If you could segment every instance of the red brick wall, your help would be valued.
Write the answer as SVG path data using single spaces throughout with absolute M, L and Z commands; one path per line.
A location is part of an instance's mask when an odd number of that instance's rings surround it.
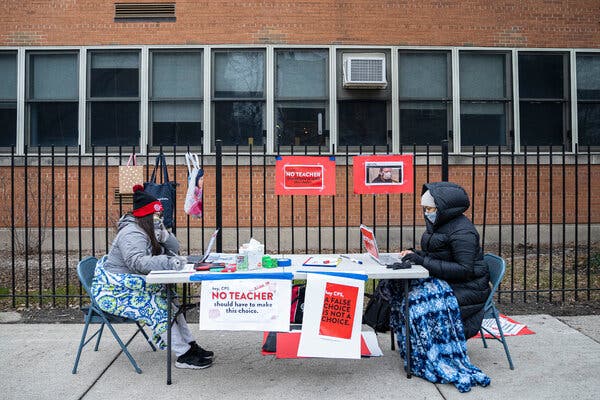
M 119 204 L 114 202 L 114 190 L 118 185 L 118 171 L 116 167 L 108 168 L 108 191 L 105 183 L 107 170 L 102 166 L 96 168 L 94 175 L 94 193 L 92 197 L 92 172 L 90 167 L 83 167 L 80 178 L 76 167 L 69 167 L 67 185 L 67 201 L 65 201 L 65 182 L 64 167 L 55 167 L 54 201 L 52 195 L 52 177 L 50 167 L 41 167 L 41 201 L 38 200 L 38 170 L 36 165 L 28 168 L 28 225 L 38 227 L 38 208 L 41 208 L 42 225 L 51 226 L 53 206 L 56 227 L 65 227 L 65 209 L 68 208 L 68 226 L 77 227 L 81 218 L 81 227 L 104 227 L 106 219 L 112 227 L 120 215 Z M 487 224 L 498 224 L 499 207 L 502 212 L 502 225 L 525 223 L 531 224 L 538 222 L 538 173 L 536 165 L 528 165 L 526 191 L 523 165 L 516 165 L 513 174 L 510 165 L 503 165 L 501 175 L 501 191 L 498 191 L 498 165 L 490 166 L 486 175 L 484 165 L 477 165 L 475 172 L 474 220 L 478 224 L 482 224 L 485 207 Z M 251 220 L 254 227 L 263 227 L 264 207 L 263 185 L 266 181 L 266 222 L 268 227 L 276 227 L 278 216 L 280 226 L 289 227 L 292 223 L 292 196 L 281 196 L 278 200 L 274 193 L 274 168 L 268 165 L 265 182 L 262 166 L 253 166 L 251 193 L 249 167 L 239 167 L 237 189 L 234 166 L 224 166 L 223 171 L 223 227 L 249 227 Z M 548 223 L 550 219 L 550 200 L 552 196 L 552 223 L 562 223 L 564 218 L 567 223 L 588 223 L 588 165 L 578 165 L 578 203 L 575 205 L 575 166 L 565 167 L 565 191 L 562 185 L 563 171 L 561 166 L 552 166 L 552 186 L 550 186 L 549 167 L 545 165 L 539 168 L 540 223 Z M 373 224 L 374 205 L 376 210 L 377 225 L 386 225 L 388 220 L 387 196 L 361 196 L 353 194 L 352 168 L 349 168 L 349 195 L 346 194 L 346 166 L 337 165 L 337 194 L 334 201 L 331 196 L 320 197 L 320 226 L 332 226 L 335 207 L 335 226 L 357 226 L 361 223 Z M 11 228 L 12 197 L 14 201 L 15 226 L 22 227 L 25 221 L 24 169 L 20 167 L 15 170 L 15 194 L 11 196 L 10 167 L 1 167 L 0 172 L 0 195 L 4 202 L 0 210 L 0 228 Z M 293 224 L 297 227 L 319 225 L 319 197 L 294 196 L 293 201 Z M 412 195 L 389 195 L 389 220 L 391 225 L 412 226 L 413 220 L 414 199 Z M 205 166 L 204 222 L 207 227 L 215 227 L 215 188 L 214 166 Z M 594 195 L 600 192 L 600 165 L 591 165 L 591 223 L 600 223 L 600 197 Z M 176 180 L 181 183 L 177 191 L 177 226 L 187 225 L 187 215 L 182 211 L 187 184 L 185 167 L 177 166 Z M 450 180 L 461 184 L 472 199 L 472 166 L 450 166 Z M 428 180 L 426 166 L 417 166 L 417 225 L 423 224 L 420 208 L 420 186 Z M 428 181 L 437 181 L 441 179 L 439 166 L 431 166 Z M 201 226 L 201 220 L 190 219 L 190 226 Z M 122 212 L 130 210 L 131 205 L 123 205 Z M 78 195 L 78 183 L 81 182 L 81 196 Z M 563 193 L 566 213 L 563 214 Z M 472 217 L 472 208 L 465 215 Z M 105 211 L 108 199 L 108 217 Z
M 254 43 L 321 44 L 423 45 L 537 47 L 600 48 L 600 6 L 598 0 L 414 0 L 394 1 L 372 0 L 317 0 L 309 2 L 290 0 L 201 1 L 197 0 L 166 0 L 176 2 L 176 22 L 114 22 L 114 0 L 49 0 L 43 1 L 3 0 L 0 5 L 0 46 L 45 45 L 203 44 Z

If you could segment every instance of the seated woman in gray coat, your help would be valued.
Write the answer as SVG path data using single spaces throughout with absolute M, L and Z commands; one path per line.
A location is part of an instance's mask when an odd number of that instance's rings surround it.
M 490 293 L 488 270 L 484 262 L 478 234 L 472 222 L 463 214 L 469 207 L 469 199 L 464 189 L 457 184 L 446 182 L 424 184 L 421 201 L 426 225 L 426 230 L 421 239 L 421 250 L 405 250 L 400 253 L 403 259 L 422 266 L 429 271 L 430 277 L 426 279 L 413 280 L 409 294 L 409 309 L 411 332 L 413 373 L 435 383 L 454 383 L 460 392 L 469 391 L 472 385 L 486 386 L 491 382 L 489 378 L 469 361 L 466 350 L 466 339 L 476 334 L 482 322 L 484 304 Z M 406 364 L 403 293 L 400 286 L 391 281 L 381 287 L 382 293 L 390 302 L 392 311 L 390 325 L 397 335 L 400 350 Z
M 179 244 L 175 236 L 164 227 L 161 216 L 163 208 L 159 200 L 144 191 L 142 186 L 136 184 L 134 188 L 132 213 L 125 214 L 118 222 L 118 232 L 111 246 L 109 253 L 98 261 L 92 287 L 92 293 L 100 308 L 109 313 L 137 320 L 151 328 L 154 340 L 161 349 L 165 349 L 168 323 L 167 308 L 167 294 L 165 285 L 147 284 L 145 278 L 148 273 L 155 270 L 181 270 L 186 264 L 186 258 L 179 256 Z M 196 342 L 183 316 L 180 313 L 172 329 L 172 348 L 177 357 L 175 366 L 179 368 L 198 369 L 206 368 L 212 365 L 213 352 L 202 349 Z

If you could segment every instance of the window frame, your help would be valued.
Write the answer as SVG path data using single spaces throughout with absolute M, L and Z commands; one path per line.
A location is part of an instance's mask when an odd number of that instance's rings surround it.
M 398 59 L 398 64 L 395 72 L 398 77 L 398 102 L 395 106 L 398 111 L 398 145 L 401 151 L 415 151 L 420 152 L 430 150 L 441 152 L 441 144 L 434 143 L 426 145 L 402 142 L 402 131 L 401 110 L 402 103 L 412 103 L 443 104 L 446 108 L 446 127 L 447 125 L 446 139 L 449 143 L 449 148 L 452 149 L 454 141 L 453 114 L 454 110 L 453 103 L 453 93 L 452 76 L 453 72 L 452 53 L 452 49 L 404 49 L 400 48 L 397 53 Z M 442 98 L 436 97 L 437 98 L 423 96 L 415 97 L 402 97 L 400 91 L 400 61 L 402 56 L 408 54 L 446 54 L 446 96 Z
M 31 146 L 31 107 L 33 104 L 52 103 L 75 103 L 77 106 L 77 119 L 76 123 L 77 129 L 77 134 L 75 138 L 75 144 L 66 146 L 74 151 L 79 145 L 79 135 L 80 137 L 79 127 L 80 111 L 79 113 L 80 92 L 79 90 L 81 82 L 80 71 L 79 67 L 81 55 L 79 50 L 75 49 L 60 49 L 56 50 L 50 49 L 32 50 L 26 50 L 25 55 L 24 86 L 24 143 L 25 146 Z M 37 55 L 74 55 L 76 59 L 76 70 L 77 97 L 66 99 L 35 99 L 31 97 L 31 89 L 33 85 L 33 80 L 31 64 L 31 57 Z M 38 146 L 46 151 L 53 146 Z M 58 146 L 64 148 L 65 146 Z
M 206 67 L 204 64 L 204 54 L 205 50 L 202 48 L 151 48 L 148 52 L 148 91 L 147 114 L 148 118 L 147 139 L 148 146 L 150 150 L 158 151 L 162 146 L 153 144 L 153 118 L 154 104 L 167 103 L 189 103 L 187 102 L 199 103 L 201 112 L 200 111 L 201 136 L 199 145 L 189 145 L 190 150 L 203 152 L 204 136 L 205 132 L 204 109 L 204 86 L 207 84 L 204 81 L 204 70 Z M 179 54 L 192 53 L 198 53 L 202 61 L 201 68 L 201 76 L 202 86 L 199 97 L 153 97 L 153 80 L 154 76 L 153 65 L 154 55 L 158 53 L 175 53 Z M 182 145 L 177 147 L 185 147 Z
M 273 52 L 273 108 L 274 112 L 273 125 L 273 146 L 276 152 L 291 153 L 294 145 L 281 145 L 277 139 L 277 121 L 278 105 L 295 102 L 298 103 L 323 103 L 323 108 L 325 109 L 323 134 L 325 143 L 321 145 L 302 146 L 309 152 L 317 152 L 328 151 L 332 142 L 331 133 L 331 112 L 329 104 L 331 95 L 330 84 L 330 68 L 331 56 L 329 48 L 317 47 L 292 47 L 288 48 L 284 47 L 276 47 Z M 296 97 L 290 96 L 278 97 L 277 93 L 278 83 L 278 71 L 277 69 L 279 52 L 320 52 L 325 54 L 325 96 L 319 97 Z
M 86 119 L 85 124 L 85 149 L 88 150 L 92 148 L 91 139 L 91 107 L 92 103 L 101 103 L 138 102 L 138 135 L 137 142 L 134 146 L 129 145 L 125 146 L 114 145 L 104 146 L 95 146 L 101 148 L 108 147 L 109 151 L 117 151 L 121 147 L 131 148 L 133 152 L 140 152 L 140 142 L 142 134 L 142 107 L 147 106 L 142 103 L 142 73 L 143 53 L 140 48 L 89 48 L 86 53 L 86 86 L 85 91 L 86 95 L 85 102 L 86 103 L 85 110 Z M 91 97 L 91 80 L 92 58 L 94 54 L 115 54 L 117 53 L 136 53 L 138 56 L 138 95 L 135 97 Z
M 461 141 L 460 146 L 461 152 L 471 150 L 475 147 L 475 151 L 485 151 L 486 147 L 490 147 L 499 148 L 503 151 L 510 151 L 514 146 L 514 125 L 513 106 L 514 102 L 513 83 L 512 60 L 512 52 L 508 50 L 479 50 L 461 49 L 458 51 L 459 81 L 460 81 L 460 59 L 461 54 L 504 55 L 504 88 L 505 90 L 503 98 L 463 98 L 459 92 L 459 113 L 458 117 L 462 124 L 462 108 L 463 104 L 503 104 L 505 120 L 505 145 L 463 145 L 462 134 L 462 125 L 461 127 Z
M 575 80 L 575 87 L 574 87 L 576 99 L 575 110 L 576 108 L 577 128 L 577 142 L 579 147 L 583 147 L 588 148 L 592 151 L 596 151 L 600 150 L 600 144 L 582 145 L 580 143 L 581 134 L 579 120 L 580 115 L 579 104 L 589 104 L 596 105 L 600 108 L 600 93 L 597 99 L 580 99 L 578 93 L 579 88 L 578 83 L 579 75 L 577 74 L 577 78 Z M 584 51 L 580 52 L 575 52 L 575 73 L 577 73 L 577 67 L 578 60 L 579 56 L 586 57 L 596 57 L 600 60 L 600 52 L 587 52 Z

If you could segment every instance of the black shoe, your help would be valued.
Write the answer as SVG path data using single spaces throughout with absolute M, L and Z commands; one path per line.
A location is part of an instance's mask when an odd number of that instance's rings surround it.
M 212 359 L 208 358 L 201 358 L 191 349 L 184 354 L 178 357 L 175 363 L 176 368 L 189 369 L 202 369 L 210 367 L 212 364 Z
M 193 352 L 201 358 L 212 359 L 214 355 L 213 351 L 206 350 L 201 347 L 194 341 L 193 341 L 189 343 Z

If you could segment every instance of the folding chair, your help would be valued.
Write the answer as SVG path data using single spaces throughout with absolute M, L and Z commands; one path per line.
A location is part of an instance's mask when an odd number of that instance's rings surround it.
M 484 306 L 484 318 L 489 318 L 493 317 L 495 320 L 499 331 L 500 337 L 497 336 L 482 326 L 480 332 L 484 347 L 487 348 L 487 343 L 484 335 L 484 331 L 491 335 L 492 338 L 502 342 L 508 361 L 511 371 L 514 367 L 508 347 L 499 319 L 499 313 L 494 303 L 493 298 L 496 291 L 502 279 L 505 272 L 505 262 L 501 257 L 489 253 L 484 255 L 484 259 L 489 270 L 492 287 L 491 292 Z
M 139 332 L 143 334 L 153 351 L 157 351 L 155 347 L 139 322 L 134 320 L 110 314 L 102 311 L 95 301 L 91 293 L 91 288 L 97 259 L 91 256 L 79 261 L 77 268 L 77 272 L 81 283 L 90 298 L 91 303 L 88 308 L 85 318 L 85 324 L 72 373 L 76 374 L 78 365 L 83 347 L 85 346 L 96 336 L 98 337 L 93 351 L 97 351 L 105 324 L 107 326 L 123 351 L 126 355 L 137 373 L 142 372 L 128 350 L 127 347 Z M 132 337 L 124 344 L 113 327 L 112 323 L 135 323 L 138 328 Z M 88 329 L 90 323 L 101 323 L 99 328 L 86 342 L 86 337 Z M 86 309 L 82 308 L 85 313 Z

